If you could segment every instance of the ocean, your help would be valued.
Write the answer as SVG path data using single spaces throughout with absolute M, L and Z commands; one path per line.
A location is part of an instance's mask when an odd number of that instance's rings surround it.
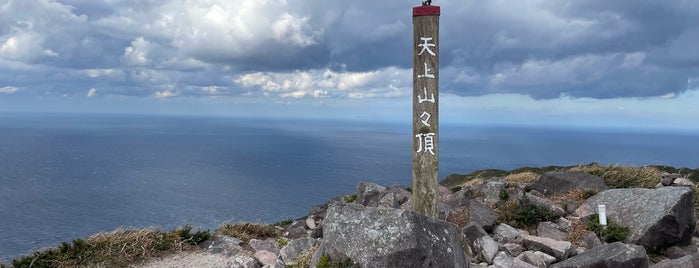
M 0 114 L 0 261 L 7 262 L 23 254 L 119 227 L 138 228 L 153 226 L 169 229 L 188 224 L 213 231 L 223 221 L 239 221 L 269 223 L 305 215 L 311 207 L 338 195 L 353 193 L 358 182 L 369 181 L 384 185 L 409 185 L 411 181 L 411 128 L 409 124 L 365 122 L 158 116 L 51 114 Z M 524 166 L 572 165 L 589 163 L 633 165 L 659 164 L 695 168 L 699 167 L 699 133 L 673 130 L 573 129 L 547 127 L 460 125 L 442 123 L 440 131 L 440 179 L 452 173 L 463 174 L 486 168 L 512 169 Z

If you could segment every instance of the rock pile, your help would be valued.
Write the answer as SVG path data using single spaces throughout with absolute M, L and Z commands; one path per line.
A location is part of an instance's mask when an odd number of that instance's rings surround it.
M 452 192 L 445 188 L 440 189 L 439 219 L 430 218 L 409 210 L 411 194 L 406 188 L 397 186 L 386 187 L 366 182 L 358 183 L 356 196 L 340 196 L 310 210 L 309 215 L 279 228 L 285 234 L 281 239 L 253 240 L 247 243 L 232 238 L 218 236 L 204 244 L 208 251 L 219 251 L 232 256 L 231 267 L 284 267 L 294 265 L 301 267 L 333 263 L 342 267 L 603 267 L 699 267 L 699 255 L 696 244 L 699 239 L 693 237 L 696 221 L 694 213 L 694 193 L 692 187 L 663 187 L 656 189 L 608 189 L 601 178 L 577 172 L 549 172 L 534 184 L 512 183 L 496 178 Z M 607 239 L 585 229 L 600 204 L 606 205 L 608 220 L 629 229 L 628 235 L 619 242 L 603 242 Z M 519 225 L 522 221 L 532 223 L 532 211 L 546 216 L 529 225 Z M 575 192 L 592 191 L 593 195 L 585 200 L 576 197 Z M 535 210 L 516 210 L 521 203 L 531 205 Z M 652 262 L 648 256 L 649 251 L 654 253 Z

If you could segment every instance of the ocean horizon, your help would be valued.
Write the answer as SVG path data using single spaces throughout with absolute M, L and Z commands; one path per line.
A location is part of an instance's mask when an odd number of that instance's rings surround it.
M 311 207 L 338 195 L 354 193 L 357 182 L 368 181 L 384 185 L 411 185 L 411 123 L 389 123 L 348 121 L 135 115 L 11 113 L 0 113 L 0 231 L 0 261 L 7 262 L 21 255 L 100 232 L 121 228 L 141 228 L 151 226 L 170 229 L 189 224 L 197 228 L 214 230 L 221 222 L 238 221 L 269 223 L 305 215 Z M 477 170 L 494 168 L 508 170 L 525 166 L 574 165 L 596 162 L 603 165 L 666 165 L 678 167 L 699 168 L 699 131 L 665 128 L 649 129 L 497 125 L 443 123 L 440 127 L 440 180 L 453 173 L 464 174 Z

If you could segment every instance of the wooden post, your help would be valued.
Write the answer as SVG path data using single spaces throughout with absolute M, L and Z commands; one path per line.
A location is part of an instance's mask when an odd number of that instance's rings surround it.
M 438 92 L 439 70 L 439 24 L 440 6 L 424 5 L 413 8 L 413 56 L 414 60 L 413 71 L 413 110 L 412 177 L 412 204 L 413 210 L 432 217 L 436 217 L 438 213 L 437 207 L 438 199 L 438 106 L 439 96 Z

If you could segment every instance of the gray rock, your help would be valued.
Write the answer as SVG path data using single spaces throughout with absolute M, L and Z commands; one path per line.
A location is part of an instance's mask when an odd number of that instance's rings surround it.
M 657 189 L 613 189 L 601 192 L 587 200 L 575 213 L 582 217 L 597 213 L 598 204 L 606 204 L 607 218 L 630 229 L 630 233 L 627 238 L 626 242 L 644 246 L 651 250 L 658 250 L 679 244 L 687 244 L 691 242 L 691 235 L 694 230 L 696 223 L 694 212 L 694 196 L 691 189 L 684 187 L 665 187 Z
M 363 267 L 468 267 L 468 262 L 464 254 L 459 231 L 450 223 L 428 217 L 413 211 L 388 208 L 378 208 L 366 207 L 356 204 L 349 204 L 345 206 L 329 207 L 324 224 L 324 231 L 323 252 L 332 259 L 338 259 L 349 258 Z
M 513 257 L 515 257 L 521 254 L 524 250 L 524 249 L 521 245 L 513 243 L 507 243 L 503 245 L 503 251 L 505 251 L 509 255 Z
M 682 177 L 675 179 L 672 184 L 672 186 L 684 186 L 692 188 L 696 187 L 696 186 L 693 182 L 686 178 Z
M 224 235 L 214 235 L 213 239 L 203 242 L 199 246 L 203 248 L 207 251 L 211 253 L 221 254 L 229 256 L 235 255 L 243 251 L 243 249 L 240 245 L 244 242 L 242 240 L 228 236 Z
M 642 246 L 625 244 L 620 242 L 614 242 L 616 243 L 607 244 L 591 249 L 579 255 L 577 255 L 566 260 L 552 265 L 551 268 L 580 268 L 584 267 L 605 268 L 636 267 L 644 268 L 649 266 L 649 261 L 645 250 Z
M 593 232 L 590 231 L 583 234 L 581 238 L 585 245 L 586 249 L 591 249 L 602 245 L 602 243 L 598 236 Z
M 526 251 L 517 257 L 521 260 L 539 268 L 545 268 L 549 267 L 552 263 L 556 261 L 556 258 L 545 253 L 538 251 Z
M 366 206 L 370 206 L 375 207 L 379 205 L 379 200 L 383 197 L 383 193 L 386 191 L 386 187 L 381 186 L 377 184 L 369 182 L 359 182 L 357 186 L 357 196 L 356 203 L 361 204 Z
M 502 179 L 497 178 L 487 182 L 485 185 L 484 196 L 484 203 L 491 206 L 498 204 L 504 201 L 504 200 L 500 198 L 500 193 L 508 187 L 508 183 Z
M 541 237 L 545 237 L 557 240 L 564 240 L 567 234 L 563 231 L 561 229 L 558 225 L 552 222 L 540 222 L 537 227 L 537 236 Z
M 536 251 L 541 251 L 555 257 L 558 261 L 564 260 L 575 254 L 575 251 L 570 242 L 566 241 L 560 241 L 548 238 L 528 235 L 523 235 L 523 245 L 526 249 Z
M 695 258 L 693 256 L 689 255 L 681 258 L 675 259 L 669 259 L 663 260 L 657 263 L 650 266 L 652 268 L 693 268 L 695 267 L 694 262 L 695 262 Z
M 308 237 L 303 238 L 295 239 L 288 242 L 289 243 L 280 250 L 280 254 L 282 259 L 286 265 L 296 265 L 298 257 L 305 252 L 312 249 L 318 242 L 318 240 Z
M 525 231 L 519 230 L 513 227 L 503 223 L 502 223 L 494 227 L 493 236 L 494 240 L 500 243 L 516 243 L 521 244 L 523 239 L 523 235 L 526 234 Z
M 675 179 L 676 179 L 680 177 L 680 175 L 675 173 L 663 173 L 662 177 L 661 178 L 661 184 L 664 186 L 671 186 Z
M 493 265 L 489 266 L 489 268 L 536 268 L 536 267 L 517 258 L 511 257 L 504 252 L 501 252 L 496 255 L 493 262 Z
M 600 177 L 582 172 L 553 171 L 543 174 L 541 178 L 532 185 L 532 189 L 540 192 L 546 195 L 558 195 L 565 194 L 577 188 L 584 189 L 594 189 L 600 191 L 608 189 L 608 187 Z
M 227 264 L 228 267 L 245 268 L 259 268 L 261 267 L 258 261 L 254 257 L 246 255 L 247 254 L 240 254 L 233 256 L 229 262 Z
M 268 251 L 277 254 L 281 253 L 280 252 L 280 246 L 277 242 L 276 240 L 272 240 L 272 239 L 265 240 L 251 239 L 248 244 L 254 251 Z
M 565 210 L 560 206 L 549 201 L 549 200 L 539 197 L 531 195 L 527 195 L 528 200 L 533 204 L 544 208 L 551 212 L 554 215 L 560 217 L 565 216 L 566 214 Z
M 671 259 L 678 259 L 688 255 L 693 255 L 691 254 L 696 253 L 696 251 L 691 251 L 697 249 L 692 247 L 687 247 L 683 248 L 678 246 L 674 246 L 667 248 L 665 251 L 665 256 Z M 696 244 L 692 246 L 696 247 Z
M 453 209 L 459 208 L 465 206 L 467 206 L 470 201 L 472 198 L 468 197 L 466 192 L 467 191 L 463 189 L 456 192 L 452 193 L 451 193 L 445 198 L 444 203 L 446 204 Z
M 329 203 L 340 202 L 338 201 L 334 201 L 332 198 L 328 203 L 328 204 L 319 205 L 317 206 L 313 206 L 309 211 L 308 215 L 309 217 L 313 217 L 316 221 L 323 221 L 321 220 L 325 218 L 325 216 L 327 209 Z M 339 199 L 344 200 L 344 197 Z
M 572 221 L 566 218 L 562 217 L 560 217 L 556 222 L 556 223 L 563 231 L 568 232 L 572 227 Z
M 499 214 L 492 209 L 486 206 L 478 200 L 470 199 L 467 205 L 469 212 L 469 218 L 468 223 L 474 223 L 479 225 L 485 230 L 489 232 L 493 230 L 493 226 L 499 217 Z
M 261 251 L 256 251 L 253 256 L 261 263 L 263 267 L 276 267 L 274 268 L 281 267 L 285 267 L 283 263 L 279 258 L 279 255 L 276 254 L 272 252 L 264 250 L 259 250 Z
M 312 217 L 314 216 L 308 216 L 305 221 L 305 225 L 308 229 L 312 230 L 317 228 L 317 226 L 314 218 Z
M 493 260 L 495 256 L 498 252 L 499 248 L 498 244 L 489 236 L 481 226 L 472 223 L 463 228 L 462 232 L 465 239 L 474 254 L 480 260 L 492 264 Z

